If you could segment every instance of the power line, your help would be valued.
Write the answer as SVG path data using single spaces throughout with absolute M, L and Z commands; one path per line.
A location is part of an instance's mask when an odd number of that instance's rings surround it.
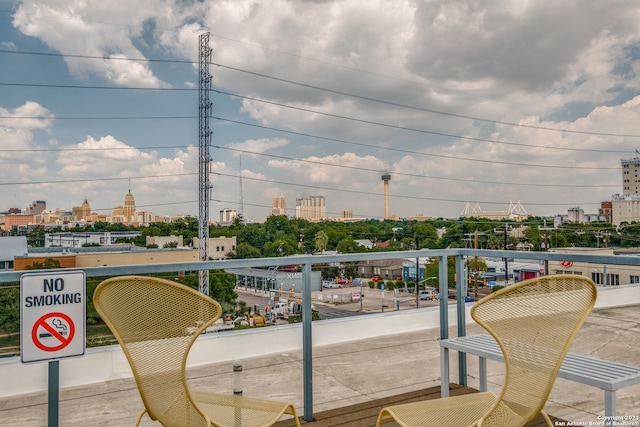
M 563 128 L 555 128 L 502 121 L 466 115 L 443 111 L 385 100 L 328 88 L 282 78 L 213 62 L 209 64 L 223 68 L 259 77 L 334 94 L 387 105 L 452 117 L 495 124 L 515 127 L 564 133 L 598 136 L 623 137 L 640 138 L 640 134 L 621 134 L 602 132 L 582 131 Z M 87 55 L 62 54 L 58 53 L 24 51 L 0 49 L 0 53 L 13 54 L 34 55 L 56 57 L 109 60 L 164 63 L 189 64 L 194 65 L 195 61 L 179 60 L 172 60 L 148 58 L 130 58 Z
M 342 188 L 333 188 L 315 185 L 292 183 L 281 181 L 262 178 L 250 177 L 244 177 L 244 179 L 275 184 L 308 188 L 358 194 L 363 195 L 380 196 L 380 194 L 375 192 L 368 192 L 357 190 L 350 190 Z M 414 200 L 423 200 L 443 202 L 452 202 L 465 203 L 469 200 L 438 198 L 426 197 L 411 195 L 405 195 L 390 194 L 389 197 Z M 567 202 L 557 203 L 533 203 L 525 201 L 523 204 L 531 206 L 564 206 L 568 204 Z M 488 201 L 482 201 L 483 204 L 496 205 L 504 205 L 504 202 Z M 237 179 L 236 175 L 214 172 L 215 175 L 228 177 Z M 572 202 L 573 204 L 586 205 L 599 205 L 599 203 L 589 202 Z
M 441 158 L 490 164 L 497 164 L 522 167 L 593 170 L 620 170 L 620 167 L 602 167 L 580 166 L 537 164 L 478 159 L 401 149 L 392 147 L 380 147 L 370 144 L 363 143 L 293 131 L 280 128 L 271 127 L 214 116 L 210 118 L 231 123 L 301 136 L 315 139 L 319 139 L 387 151 L 393 151 L 407 154 Z M 169 146 L 163 147 L 157 146 L 155 147 L 100 148 L 81 148 L 65 149 L 61 148 L 51 149 L 0 149 L 0 152 L 30 152 L 83 151 L 88 150 L 103 151 L 127 149 L 153 149 L 176 148 L 186 148 L 190 146 Z M 144 120 L 193 119 L 197 116 L 162 116 L 92 117 L 68 117 L 58 117 L 54 119 L 76 119 L 89 120 L 93 119 L 100 120 L 110 119 L 117 120 L 132 120 L 139 119 Z M 0 120 L 5 119 L 47 119 L 43 116 L 18 116 L 4 117 L 0 116 Z M 621 153 L 622 151 L 586 150 L 604 153 Z M 251 154 L 262 154 L 254 152 L 245 151 Z M 571 149 L 566 150 L 581 151 L 580 149 Z M 217 148 L 226 148 L 218 146 Z
M 238 94 L 219 90 L 211 90 L 217 93 L 229 96 L 277 106 L 324 116 L 379 126 L 449 138 L 513 146 L 575 152 L 615 153 L 619 154 L 631 152 L 628 150 L 608 150 L 528 144 L 503 141 L 485 138 L 464 136 L 396 125 L 386 123 L 330 113 L 320 111 Z M 20 119 L 63 120 L 163 120 L 194 119 L 195 116 L 76 116 L 58 116 L 54 117 L 38 116 L 0 116 L 3 120 Z M 152 88 L 96 86 L 63 85 L 45 84 L 24 84 L 0 82 L 0 86 L 7 85 L 33 87 L 64 88 L 82 89 L 119 90 L 188 91 L 193 91 L 193 89 Z M 601 169 L 608 170 L 620 168 L 601 168 L 591 167 L 588 169 Z M 553 167 L 544 164 L 536 167 Z M 570 166 L 555 166 L 565 168 L 573 168 Z M 598 133 L 590 133 L 594 135 L 603 135 Z M 270 128 L 257 125 L 255 127 Z M 296 132 L 287 131 L 295 135 Z M 612 134 L 609 136 L 622 136 Z
M 600 185 L 598 184 L 594 185 L 564 184 L 517 183 L 511 182 L 487 181 L 482 180 L 432 176 L 428 175 L 413 174 L 400 172 L 393 172 L 394 175 L 423 178 L 452 181 L 475 183 L 509 185 L 522 186 L 549 187 L 570 187 L 581 188 L 620 187 L 616 184 L 605 185 L 605 184 Z M 350 165 L 341 165 L 313 160 L 293 158 L 284 156 L 257 152 L 213 145 L 214 148 L 248 154 L 274 158 L 285 160 L 342 168 L 352 170 L 358 170 L 370 172 L 383 173 L 388 171 L 367 168 Z M 422 153 L 413 153 L 417 155 Z M 526 165 L 530 167 L 535 165 Z M 493 162 L 486 161 L 492 164 Z
M 495 124 L 557 132 L 600 136 L 627 137 L 640 138 L 640 135 L 634 134 L 619 134 L 599 132 L 581 131 L 575 130 L 554 128 L 501 121 L 465 115 L 442 111 L 388 101 L 383 100 L 376 98 L 336 90 L 295 81 L 246 70 L 217 63 L 211 63 L 214 65 L 236 71 L 260 77 L 326 92 L 363 100 L 430 113 Z
M 83 179 L 70 179 L 66 180 L 44 181 L 15 182 L 1 182 L 0 186 L 4 186 L 33 185 L 56 184 L 78 183 L 100 181 L 115 181 L 119 180 L 142 179 L 155 179 L 172 177 L 189 176 L 197 175 L 197 173 L 183 173 L 181 174 L 173 174 L 149 176 L 112 177 L 91 178 Z
M 620 170 L 620 167 L 595 167 L 577 166 L 538 164 L 529 164 L 523 163 L 507 162 L 496 160 L 486 160 L 421 152 L 390 147 L 380 147 L 369 144 L 350 141 L 342 139 L 325 137 L 278 128 L 271 127 L 214 116 L 213 118 L 222 121 L 274 131 L 308 137 L 309 138 L 319 139 L 348 144 L 388 151 L 394 151 L 408 154 L 425 156 L 484 163 L 497 164 L 501 164 L 524 167 L 537 167 L 567 169 L 578 169 L 585 170 L 589 169 L 606 170 Z M 595 151 L 603 153 L 625 153 L 628 151 L 611 151 L 587 150 L 590 151 Z M 546 148 L 546 147 L 528 145 L 527 147 Z M 580 149 L 571 149 L 567 148 L 567 150 L 576 150 L 580 151 Z

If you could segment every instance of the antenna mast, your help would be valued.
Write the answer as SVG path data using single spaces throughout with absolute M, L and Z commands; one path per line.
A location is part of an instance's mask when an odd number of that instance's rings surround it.
M 243 188 L 242 179 L 242 156 L 240 155 L 239 177 L 239 193 L 240 197 L 239 204 L 239 208 L 238 217 L 241 223 L 245 223 L 244 212 Z
M 199 240 L 199 261 L 209 261 L 209 205 L 211 186 L 209 177 L 211 157 L 209 152 L 212 134 L 209 124 L 212 108 L 212 103 L 209 98 L 209 93 L 211 89 L 211 76 L 209 72 L 212 51 L 209 46 L 210 32 L 199 35 Z M 199 270 L 199 291 L 209 296 L 209 270 Z

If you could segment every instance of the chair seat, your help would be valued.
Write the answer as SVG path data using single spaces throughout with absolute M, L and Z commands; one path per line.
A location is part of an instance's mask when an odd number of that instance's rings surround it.
M 492 406 L 497 400 L 497 395 L 488 392 L 424 401 L 397 405 L 384 408 L 380 415 L 380 421 L 394 417 L 401 426 L 463 426 L 474 425 Z
M 403 427 L 414 426 L 430 426 L 447 427 L 476 426 L 481 417 L 489 412 L 498 399 L 496 395 L 490 392 L 484 392 L 418 402 L 397 405 L 384 408 L 380 414 L 377 426 L 382 421 L 393 418 Z M 492 425 L 511 425 L 513 421 L 521 419 L 518 415 L 501 402 L 498 411 L 500 420 L 495 420 L 497 413 L 492 415 Z
M 249 427 L 268 426 L 278 421 L 283 414 L 287 414 L 295 417 L 296 415 L 294 406 L 290 403 L 240 396 L 229 394 L 221 394 L 195 391 L 191 391 L 191 395 L 200 410 L 206 413 L 211 419 L 214 425 L 222 427 L 231 427 L 238 426 Z

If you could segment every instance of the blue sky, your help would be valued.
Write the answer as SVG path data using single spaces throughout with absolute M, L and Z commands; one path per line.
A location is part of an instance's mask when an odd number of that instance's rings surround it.
M 248 220 L 264 220 L 274 196 L 285 195 L 290 215 L 295 212 L 295 199 L 305 193 L 325 196 L 328 216 L 339 217 L 343 210 L 352 210 L 356 216 L 381 217 L 384 213 L 381 173 L 390 172 L 390 214 L 457 217 L 468 202 L 485 210 L 503 210 L 517 200 L 533 215 L 554 215 L 576 206 L 595 214 L 600 203 L 623 190 L 619 159 L 633 157 L 640 146 L 640 10 L 634 2 L 476 1 L 345 0 L 341 1 L 198 1 L 142 0 L 133 9 L 116 0 L 0 1 L 0 210 L 25 207 L 34 200 L 46 200 L 48 209 L 78 207 L 86 196 L 95 212 L 109 213 L 131 188 L 139 207 L 160 214 L 197 214 L 198 128 L 198 38 L 206 30 L 211 33 L 213 87 L 211 220 L 221 208 L 240 209 L 240 162 L 242 166 L 243 209 Z

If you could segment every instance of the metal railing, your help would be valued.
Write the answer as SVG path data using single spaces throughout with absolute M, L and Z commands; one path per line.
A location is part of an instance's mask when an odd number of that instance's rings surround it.
M 304 411 L 303 418 L 307 421 L 313 421 L 313 386 L 312 375 L 313 359 L 312 336 L 312 302 L 311 273 L 313 264 L 341 263 L 378 260 L 403 259 L 413 260 L 426 257 L 439 259 L 439 272 L 438 283 L 448 285 L 448 257 L 455 257 L 456 295 L 463 295 L 466 286 L 465 271 L 465 257 L 480 257 L 510 259 L 523 259 L 535 261 L 566 261 L 591 263 L 595 265 L 623 265 L 640 267 L 640 257 L 632 256 L 611 256 L 565 253 L 462 249 L 425 250 L 334 255 L 317 255 L 295 256 L 295 263 L 302 266 L 303 287 L 302 292 L 302 338 Z M 243 268 L 283 266 L 292 264 L 292 258 L 265 258 L 234 260 L 225 260 L 164 264 L 132 265 L 105 267 L 73 268 L 85 272 L 87 277 L 111 276 L 139 274 L 148 274 L 164 272 L 239 269 Z M 440 323 L 440 339 L 448 339 L 448 300 L 442 292 L 439 303 Z M 465 302 L 464 298 L 456 298 L 457 336 L 466 336 Z M 33 270 L 0 272 L 0 283 L 19 281 L 23 274 L 33 272 Z M 467 385 L 467 373 L 466 354 L 458 353 L 459 381 L 461 385 Z M 54 270 L 38 270 L 40 272 L 60 272 L 59 268 Z

